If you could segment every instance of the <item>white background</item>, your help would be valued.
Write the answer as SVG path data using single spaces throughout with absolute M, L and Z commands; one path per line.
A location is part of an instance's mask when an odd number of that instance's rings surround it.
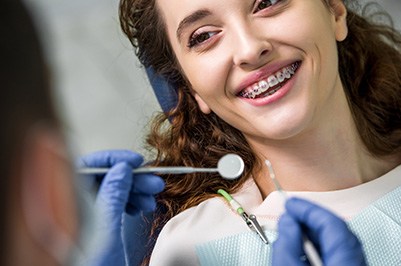
M 118 0 L 25 0 L 33 11 L 38 21 L 49 61 L 53 70 L 53 84 L 57 93 L 57 105 L 65 121 L 67 135 L 75 153 L 82 154 L 103 149 L 125 148 L 142 152 L 147 123 L 154 113 L 160 109 L 149 85 L 143 70 L 138 62 L 128 41 L 122 34 L 119 26 L 118 15 Z M 398 29 L 401 29 L 401 2 L 397 0 L 383 0 L 378 1 L 393 17 Z

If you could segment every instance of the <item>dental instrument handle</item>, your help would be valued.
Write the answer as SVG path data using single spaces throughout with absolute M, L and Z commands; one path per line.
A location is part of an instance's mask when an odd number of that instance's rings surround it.
M 305 254 L 311 265 L 312 266 L 323 266 L 323 264 L 319 255 L 315 247 L 311 241 L 309 240 L 305 234 L 303 234 L 303 249 L 304 247 Z M 271 178 L 276 189 L 282 196 L 285 202 L 288 198 L 285 192 L 284 191 L 276 178 L 271 162 L 269 160 L 265 160 L 265 163 L 268 169 L 270 177 Z
M 303 236 L 303 246 L 305 253 L 306 256 L 311 266 L 323 266 L 323 263 L 315 247 L 311 241 L 307 238 L 305 234 Z
M 218 172 L 222 178 L 229 180 L 233 180 L 239 178 L 242 174 L 244 170 L 244 163 L 241 157 L 236 154 L 227 154 L 222 157 L 218 160 L 217 168 L 207 168 L 197 167 L 175 166 L 153 167 L 141 167 L 133 170 L 132 172 L 136 174 L 139 173 L 149 173 L 172 174 L 184 174 L 200 172 L 204 172 L 209 173 Z M 78 174 L 106 174 L 109 170 L 109 168 L 85 168 L 81 169 L 78 169 Z
M 132 172 L 135 174 L 146 173 L 152 173 L 173 174 L 182 174 L 200 172 L 218 172 L 218 168 L 204 168 L 184 167 L 141 167 L 133 170 Z M 78 170 L 79 175 L 80 174 L 105 174 L 111 169 L 109 168 L 83 168 Z
M 282 196 L 285 202 L 287 200 L 287 196 L 286 194 L 279 183 L 275 176 L 275 173 L 272 166 L 271 162 L 269 160 L 265 160 L 265 163 L 268 169 L 269 174 L 272 181 L 276 189 Z

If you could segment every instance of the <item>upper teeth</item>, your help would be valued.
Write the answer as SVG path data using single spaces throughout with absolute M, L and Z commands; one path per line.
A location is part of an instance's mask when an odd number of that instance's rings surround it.
M 299 65 L 298 61 L 289 66 L 285 67 L 279 71 L 272 75 L 248 87 L 240 92 L 239 95 L 242 97 L 248 98 L 252 98 L 252 99 L 268 90 L 269 88 L 273 87 L 282 82 L 286 79 L 290 79 L 294 74 Z

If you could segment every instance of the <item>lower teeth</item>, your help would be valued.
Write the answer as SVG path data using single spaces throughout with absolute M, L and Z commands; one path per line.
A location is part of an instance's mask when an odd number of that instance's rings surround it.
M 280 86 L 276 88 L 272 90 L 271 90 L 264 94 L 263 95 L 262 97 L 270 96 L 271 95 L 278 91 L 281 87 L 282 86 Z

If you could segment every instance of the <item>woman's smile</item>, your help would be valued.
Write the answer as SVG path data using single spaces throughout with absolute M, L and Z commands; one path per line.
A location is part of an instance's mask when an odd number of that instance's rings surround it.
M 290 79 L 292 78 L 299 66 L 301 62 L 297 62 L 285 67 L 278 71 L 274 74 L 267 77 L 255 83 L 241 91 L 238 95 L 245 98 L 250 98 L 252 99 L 264 97 L 274 94 L 278 90 Z
M 255 105 L 264 104 L 270 103 L 277 100 L 285 95 L 289 90 L 291 86 L 288 82 L 293 79 L 294 76 L 301 64 L 301 61 L 297 61 L 293 63 L 284 67 L 273 74 L 263 78 L 260 80 L 242 90 L 238 94 L 238 96 L 244 98 L 248 102 Z M 279 91 L 280 89 L 280 93 L 276 93 Z

